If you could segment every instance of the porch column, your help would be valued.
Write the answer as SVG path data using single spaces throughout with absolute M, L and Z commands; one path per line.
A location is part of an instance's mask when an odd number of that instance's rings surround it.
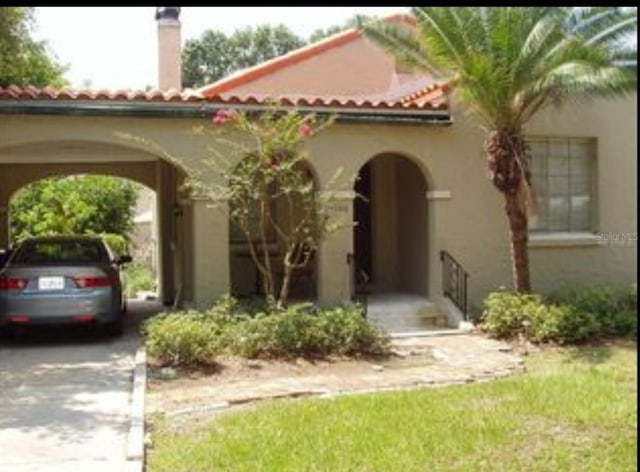
M 9 205 L 11 193 L 14 189 L 13 185 L 10 184 L 10 177 L 12 173 L 9 168 L 9 165 L 0 165 L 0 249 L 4 249 L 8 248 L 9 242 Z
M 229 228 L 228 207 L 226 201 L 214 201 L 206 199 L 194 199 L 192 206 L 193 232 L 193 276 L 192 287 L 194 304 L 198 307 L 205 308 L 222 295 L 229 293 L 230 289 L 229 234 Z
M 8 201 L 0 201 L 0 249 L 4 249 L 8 248 L 9 242 L 9 224 L 8 217 L 9 219 L 8 208 Z
M 323 196 L 329 200 L 329 217 L 340 224 L 340 229 L 328 235 L 320 246 L 318 262 L 318 289 L 319 303 L 324 306 L 333 306 L 350 300 L 350 272 L 347 260 L 347 255 L 353 252 L 353 234 L 352 225 L 353 199 L 355 195 L 353 191 L 325 191 Z
M 156 201 L 158 221 L 158 246 L 159 270 L 158 274 L 161 300 L 165 305 L 173 304 L 175 293 L 174 264 L 174 254 L 176 246 L 175 231 L 176 217 L 175 213 L 176 203 L 176 182 L 175 169 L 164 162 L 158 162 L 156 169 Z

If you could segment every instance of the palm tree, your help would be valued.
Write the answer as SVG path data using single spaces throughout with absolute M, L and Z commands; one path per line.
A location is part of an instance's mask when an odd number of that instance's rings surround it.
M 550 105 L 559 105 L 573 99 L 619 96 L 637 89 L 637 45 L 629 37 L 637 32 L 637 9 L 607 7 L 587 8 L 543 7 L 413 7 L 414 29 L 396 23 L 377 21 L 362 25 L 366 35 L 391 53 L 405 65 L 434 74 L 459 95 L 461 100 L 486 128 L 485 150 L 490 177 L 495 187 L 503 194 L 509 226 L 515 289 L 520 292 L 530 292 L 528 250 L 528 213 L 534 210 L 528 152 L 524 130 L 525 125 L 537 112 Z

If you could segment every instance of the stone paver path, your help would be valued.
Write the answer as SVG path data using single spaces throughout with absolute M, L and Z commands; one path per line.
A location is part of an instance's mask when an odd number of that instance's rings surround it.
M 475 382 L 511 375 L 523 370 L 523 360 L 508 344 L 472 334 L 458 334 L 445 336 L 393 339 L 393 348 L 397 355 L 393 361 L 377 363 L 341 363 L 321 369 L 311 375 L 290 373 L 275 375 L 266 373 L 247 376 L 226 377 L 213 375 L 194 380 L 176 381 L 176 388 L 166 388 L 165 381 L 161 381 L 158 388 L 151 387 L 148 396 L 148 407 L 151 412 L 161 411 L 170 415 L 201 413 L 260 400 L 311 395 L 326 396 L 345 394 Z

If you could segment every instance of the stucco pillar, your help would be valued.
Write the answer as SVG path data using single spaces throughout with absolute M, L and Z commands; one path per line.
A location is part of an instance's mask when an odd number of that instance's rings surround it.
M 193 283 L 192 287 L 194 304 L 198 307 L 205 308 L 222 295 L 229 293 L 230 289 L 229 238 L 229 223 L 227 202 L 222 201 L 214 202 L 207 199 L 194 199 L 192 206 L 193 232 Z
M 158 238 L 159 277 L 160 295 L 163 304 L 168 305 L 173 303 L 175 294 L 174 262 L 174 253 L 176 248 L 175 231 L 176 187 L 175 169 L 169 165 L 163 162 L 159 162 L 157 168 L 157 209 L 159 233 Z
M 8 217 L 9 219 L 8 210 L 8 206 L 9 202 L 0 200 L 0 249 L 4 249 L 8 248 L 9 242 L 9 224 Z
M 0 249 L 4 249 L 8 248 L 9 242 L 9 203 L 11 194 L 14 189 L 12 185 L 10 185 L 10 176 L 11 174 L 9 165 L 0 165 Z
M 350 298 L 350 271 L 347 258 L 353 251 L 353 239 L 352 220 L 354 191 L 337 191 L 323 194 L 328 198 L 329 206 L 329 217 L 341 224 L 341 228 L 327 236 L 320 246 L 318 261 L 318 287 L 319 303 L 324 306 L 329 306 L 347 302 Z

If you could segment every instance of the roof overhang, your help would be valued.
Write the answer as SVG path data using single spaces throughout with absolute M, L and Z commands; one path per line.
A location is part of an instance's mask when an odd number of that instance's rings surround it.
M 141 102 L 125 100 L 121 101 L 110 100 L 106 101 L 50 100 L 1 99 L 0 104 L 0 114 L 16 114 L 84 116 L 114 116 L 172 118 L 211 118 L 218 110 L 231 108 L 253 112 L 260 112 L 272 108 L 266 104 L 252 104 L 197 102 L 178 103 L 174 102 Z M 319 115 L 335 115 L 337 121 L 389 123 L 440 124 L 445 125 L 453 123 L 448 109 L 415 109 L 346 107 L 308 106 L 282 105 L 283 110 L 297 109 L 304 113 L 315 113 Z

